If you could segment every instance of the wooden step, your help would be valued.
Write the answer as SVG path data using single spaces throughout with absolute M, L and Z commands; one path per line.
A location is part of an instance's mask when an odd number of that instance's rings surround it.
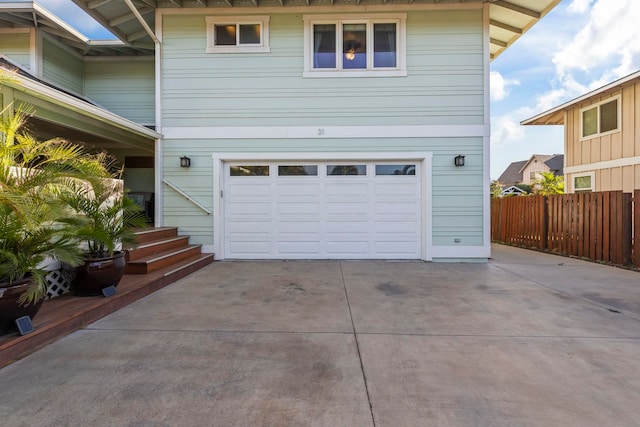
M 164 268 L 197 255 L 201 254 L 201 249 L 202 245 L 187 245 L 189 246 L 179 249 L 174 249 L 147 256 L 127 263 L 125 270 L 126 274 L 147 274 L 162 268 Z
M 176 236 L 152 241 L 142 244 L 140 244 L 136 247 L 128 250 L 127 255 L 127 261 L 134 261 L 153 255 L 176 249 L 181 249 L 188 246 L 189 238 L 188 236 Z
M 178 227 L 159 227 L 157 228 L 146 228 L 135 232 L 137 243 L 140 245 L 153 241 L 162 240 L 162 239 L 174 237 L 178 235 Z

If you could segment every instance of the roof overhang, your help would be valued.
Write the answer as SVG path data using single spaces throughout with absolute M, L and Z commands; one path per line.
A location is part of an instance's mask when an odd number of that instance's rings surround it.
M 634 82 L 640 79 L 640 70 L 608 84 L 567 102 L 535 116 L 520 122 L 521 125 L 563 125 L 566 111 L 589 99 L 600 95 L 609 91 L 617 90 Z
M 61 128 L 65 126 L 65 120 L 56 120 L 51 117 L 71 118 L 74 122 L 83 124 L 83 126 L 66 125 L 69 134 L 79 135 L 81 133 L 102 144 L 103 148 L 110 147 L 125 147 L 141 149 L 147 151 L 154 152 L 156 139 L 160 139 L 162 135 L 151 129 L 128 120 L 79 97 L 56 88 L 9 67 L 1 66 L 3 76 L 2 85 L 12 88 L 21 95 L 15 96 L 18 109 L 22 103 L 28 106 L 38 103 L 47 108 L 37 108 L 33 118 L 41 124 L 50 123 L 51 127 Z M 53 112 L 52 117 L 47 116 L 46 111 Z
M 136 49 L 148 49 L 152 55 L 155 36 L 152 31 L 155 27 L 156 10 L 161 9 L 192 9 L 199 12 L 209 9 L 235 9 L 244 12 L 261 8 L 269 8 L 281 13 L 294 8 L 312 9 L 321 7 L 325 8 L 330 7 L 340 11 L 350 7 L 360 10 L 369 10 L 374 7 L 401 9 L 411 9 L 423 7 L 443 8 L 448 7 L 480 7 L 484 4 L 489 4 L 490 26 L 490 54 L 492 59 L 498 56 L 558 4 L 561 0 L 394 0 L 392 5 L 385 0 L 223 0 L 74 0 L 72 1 L 113 33 L 125 46 Z M 91 54 L 101 54 L 98 49 L 90 49 Z

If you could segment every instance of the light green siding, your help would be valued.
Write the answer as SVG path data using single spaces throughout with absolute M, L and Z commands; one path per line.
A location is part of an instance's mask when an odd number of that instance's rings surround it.
M 4 32 L 0 31 L 0 54 L 4 55 L 17 64 L 29 70 L 31 65 L 30 46 L 30 34 L 28 33 Z
M 83 94 L 83 63 L 82 59 L 76 56 L 47 39 L 43 40 L 43 78 L 47 81 L 57 85 L 65 89 L 79 94 Z
M 155 72 L 153 60 L 125 60 L 115 59 L 111 61 L 96 61 L 88 60 L 85 64 L 85 94 L 88 98 L 109 110 L 132 121 L 143 124 L 155 124 Z
M 464 245 L 483 245 L 482 212 L 483 200 L 482 165 L 482 138 L 404 138 L 394 139 L 380 138 L 372 139 L 355 139 L 307 140 L 303 139 L 271 140 L 248 140 L 242 139 L 226 140 L 164 140 L 164 177 L 183 190 L 210 210 L 213 208 L 214 198 L 212 187 L 212 153 L 237 152 L 330 152 L 358 151 L 384 152 L 393 147 L 395 151 L 433 151 L 433 167 L 432 171 L 433 187 L 433 245 L 454 245 L 454 238 L 461 238 Z M 165 185 L 164 206 L 165 225 L 178 226 L 198 243 L 212 244 L 213 218 Z M 464 168 L 456 168 L 453 164 L 453 158 L 460 152 L 466 153 L 466 164 Z M 179 159 L 183 154 L 191 158 L 191 165 L 189 169 L 180 168 Z
M 483 59 L 482 12 L 478 10 L 465 11 L 430 11 L 409 13 L 407 20 L 407 77 L 380 78 L 303 78 L 303 21 L 301 15 L 276 14 L 271 17 L 270 32 L 271 53 L 219 54 L 205 54 L 206 29 L 204 16 L 165 16 L 163 30 L 162 85 L 163 126 L 250 126 L 367 125 L 454 125 L 483 123 Z
M 276 14 L 271 16 L 270 53 L 206 54 L 205 16 L 167 15 L 163 17 L 162 89 L 161 100 L 163 127 L 233 127 L 284 126 L 289 127 L 446 125 L 454 137 L 456 126 L 482 126 L 485 122 L 484 99 L 483 17 L 481 9 L 416 11 L 407 12 L 407 77 L 341 78 L 303 78 L 303 20 L 301 14 Z M 479 135 L 475 137 L 267 139 L 167 139 L 163 142 L 164 177 L 211 210 L 216 201 L 212 189 L 212 153 L 231 152 L 367 152 L 416 151 L 433 153 L 431 177 L 432 191 L 432 242 L 434 246 L 483 246 L 486 235 L 484 228 L 483 137 Z M 192 204 L 168 186 L 164 186 L 164 224 L 178 226 L 196 242 L 211 245 L 213 241 L 213 218 Z M 466 154 L 466 167 L 456 168 L 452 162 L 457 154 Z M 188 169 L 179 168 L 179 157 L 184 155 L 191 157 L 192 166 Z

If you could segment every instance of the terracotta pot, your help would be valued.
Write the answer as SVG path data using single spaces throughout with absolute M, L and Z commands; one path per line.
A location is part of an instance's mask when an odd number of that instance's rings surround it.
M 0 283 L 0 333 L 2 334 L 16 331 L 15 319 L 24 316 L 29 316 L 32 320 L 40 309 L 44 298 L 33 304 L 27 305 L 18 305 L 18 298 L 27 290 L 31 282 L 30 277 L 19 281 L 15 281 L 11 283 L 5 282 Z
M 115 253 L 113 257 L 90 259 L 85 260 L 84 264 L 76 268 L 76 274 L 71 284 L 71 289 L 74 294 L 78 296 L 93 296 L 102 295 L 102 290 L 110 286 L 116 287 L 124 274 L 126 262 L 124 250 Z

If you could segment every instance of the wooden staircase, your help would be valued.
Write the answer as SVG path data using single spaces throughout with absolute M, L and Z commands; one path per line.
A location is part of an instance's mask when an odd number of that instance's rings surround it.
M 147 274 L 174 265 L 180 268 L 194 268 L 194 271 L 212 262 L 214 255 L 201 253 L 201 245 L 189 245 L 189 236 L 179 236 L 177 227 L 162 227 L 142 230 L 136 233 L 138 245 L 134 248 L 128 249 L 127 256 L 126 274 Z
M 164 227 L 141 230 L 136 233 L 139 244 L 136 248 L 130 250 L 128 257 L 129 261 L 124 275 L 114 296 L 79 297 L 69 294 L 44 301 L 40 311 L 33 320 L 35 330 L 27 335 L 21 336 L 16 333 L 0 335 L 0 368 L 9 364 L 68 334 L 84 327 L 168 285 L 213 262 L 214 258 L 213 254 L 201 254 L 201 245 L 189 245 L 187 236 L 177 236 L 178 228 Z

